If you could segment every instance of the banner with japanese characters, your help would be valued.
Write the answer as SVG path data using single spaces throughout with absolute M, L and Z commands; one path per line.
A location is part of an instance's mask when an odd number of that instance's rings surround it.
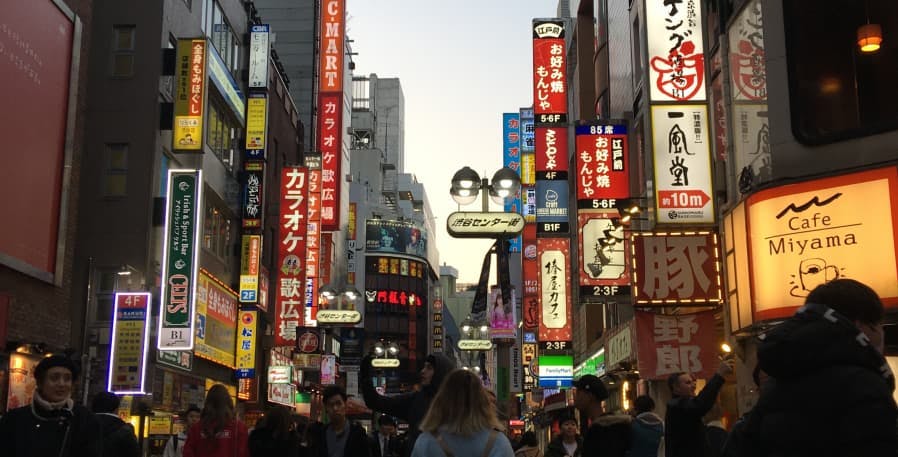
M 246 161 L 244 164 L 244 173 L 245 179 L 243 189 L 242 216 L 242 226 L 245 228 L 257 228 L 262 227 L 263 217 L 264 179 L 265 175 L 264 162 L 258 161 Z
M 657 220 L 659 224 L 712 224 L 715 220 L 712 180 L 712 170 L 709 139 L 707 105 L 665 105 L 651 107 L 653 156 L 656 196 Z
M 347 233 L 346 243 L 347 261 L 347 284 L 354 285 L 356 281 L 356 274 L 358 262 L 356 256 L 359 248 L 357 246 L 357 204 L 350 201 L 348 210 Z
M 342 163 L 343 155 L 342 151 L 343 125 L 342 119 L 343 109 L 343 93 L 319 93 L 318 118 L 318 148 L 321 153 L 321 176 L 320 217 L 322 231 L 333 231 L 339 229 L 340 199 L 342 175 Z
M 280 186 L 280 206 L 277 271 L 274 332 L 274 346 L 294 346 L 296 341 L 296 328 L 303 325 L 306 243 L 306 236 L 308 228 L 308 204 L 307 200 L 308 180 L 308 171 L 305 167 L 287 166 L 282 171 Z
M 268 77 L 270 46 L 270 28 L 269 24 L 259 24 L 257 25 L 252 25 L 250 32 L 248 86 L 251 88 L 267 88 L 268 84 Z
M 576 186 L 578 209 L 594 209 L 602 207 L 598 200 L 607 199 L 622 199 L 630 197 L 629 186 L 628 147 L 627 125 L 621 124 L 591 124 L 575 126 L 576 144 L 575 156 L 576 160 Z
M 205 270 L 201 269 L 198 282 L 196 302 L 196 344 L 193 352 L 198 356 L 231 368 L 235 367 L 235 358 L 238 300 L 238 294 Z
M 555 126 L 547 127 L 537 126 L 535 130 L 536 193 L 536 213 L 537 233 L 543 236 L 565 236 L 569 231 L 568 213 L 569 209 L 568 200 L 569 189 L 568 174 L 568 148 L 567 127 L 561 126 Z
M 688 373 L 699 379 L 709 379 L 717 369 L 718 342 L 723 335 L 716 329 L 713 311 L 682 315 L 664 315 L 641 311 L 635 311 L 639 374 L 641 378 L 649 380 L 667 379 L 672 373 L 683 372 Z
M 521 177 L 521 140 L 520 115 L 517 113 L 503 113 L 503 166 L 515 171 Z M 521 214 L 522 210 L 522 201 L 520 192 L 513 198 L 506 199 L 504 206 L 504 211 L 508 212 Z M 521 238 L 519 236 L 509 239 L 509 252 L 521 252 Z
M 254 310 L 240 310 L 237 331 L 236 366 L 236 378 L 240 379 L 245 378 L 255 378 L 256 331 L 258 311 Z
M 318 93 L 333 92 L 342 93 L 343 89 L 345 24 L 346 0 L 321 0 L 320 5 L 320 21 L 319 25 L 320 37 L 318 57 L 319 61 L 318 66 Z
M 722 302 L 722 283 L 718 237 L 716 233 L 707 231 L 670 233 L 634 232 L 631 237 L 631 253 L 633 284 L 633 301 L 636 306 L 693 305 L 716 305 Z
M 534 111 L 532 108 L 522 108 L 519 110 L 520 124 L 520 142 L 521 152 L 525 154 L 528 153 L 532 154 L 535 149 L 535 134 Z
M 539 333 L 539 341 L 571 341 L 572 334 L 571 327 L 571 298 L 569 289 L 570 279 L 570 272 L 568 266 L 568 260 L 570 256 L 570 240 L 566 238 L 538 238 L 537 245 L 539 268 L 540 310 Z
M 203 124 L 207 89 L 206 72 L 206 51 L 207 43 L 205 39 L 182 39 L 178 41 L 177 56 L 177 85 L 174 106 L 174 118 L 172 136 L 172 151 L 178 151 L 203 152 Z
M 115 305 L 109 360 L 107 391 L 122 395 L 145 393 L 146 358 L 149 341 L 150 310 L 151 294 L 146 292 L 136 293 L 116 293 L 114 297 Z
M 700 0 L 645 0 L 645 13 L 647 48 L 647 54 L 649 66 L 649 99 L 651 103 L 662 102 L 706 101 L 703 31 L 703 19 Z
M 533 19 L 533 108 L 536 123 L 567 123 L 567 107 L 568 97 L 566 67 L 565 31 L 563 19 L 555 18 L 553 19 Z
M 538 250 L 535 224 L 525 224 L 522 237 L 523 241 L 522 264 L 522 278 L 524 290 L 522 299 L 522 325 L 524 329 L 533 332 L 537 330 L 539 322 L 539 264 L 537 252 Z
M 600 296 L 629 295 L 630 276 L 629 272 L 627 246 L 628 241 L 622 224 L 614 224 L 614 219 L 619 218 L 619 213 L 615 211 L 582 211 L 578 213 L 578 237 L 580 258 L 579 273 L 580 296 Z
M 309 169 L 308 198 L 308 224 L 306 252 L 306 268 L 304 316 L 304 326 L 313 327 L 318 324 L 314 318 L 317 312 L 321 251 L 321 179 L 320 156 L 315 156 L 310 161 L 310 156 L 306 156 L 306 165 Z
M 240 303 L 255 303 L 258 301 L 259 275 L 262 239 L 261 235 L 243 235 L 241 239 L 241 268 L 239 282 Z
M 251 93 L 248 97 L 246 105 L 246 115 L 245 142 L 246 154 L 248 158 L 263 160 L 265 157 L 265 153 L 267 133 L 267 95 L 263 93 Z

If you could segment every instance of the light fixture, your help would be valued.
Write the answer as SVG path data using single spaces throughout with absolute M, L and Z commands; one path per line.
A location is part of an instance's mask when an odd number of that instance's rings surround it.
M 456 172 L 452 179 L 453 186 L 457 186 L 462 189 L 470 189 L 473 191 L 479 190 L 480 186 L 480 176 L 474 170 L 467 166 L 466 166 Z
M 387 351 L 388 351 L 390 355 L 395 356 L 399 353 L 399 346 L 394 342 L 392 342 L 388 344 Z
M 494 173 L 490 186 L 490 197 L 498 204 L 503 204 L 505 199 L 515 197 L 520 190 L 521 185 L 519 176 L 515 171 L 507 167 L 503 167 Z
M 374 351 L 377 356 L 379 356 L 383 355 L 385 351 L 384 346 L 382 342 L 376 342 L 374 346 Z
M 480 330 L 481 333 L 483 334 L 487 332 L 489 328 L 487 325 L 481 325 Z
M 878 51 L 880 48 L 883 40 L 882 35 L 882 29 L 880 24 L 872 23 L 867 23 L 857 28 L 857 43 L 861 52 L 866 53 L 870 53 Z
M 319 289 L 319 296 L 325 299 L 329 302 L 335 299 L 337 295 L 337 291 L 333 287 L 329 286 L 325 286 Z
M 722 343 L 720 347 L 723 352 L 728 354 L 732 352 L 732 348 L 728 343 L 724 342 L 725 343 Z

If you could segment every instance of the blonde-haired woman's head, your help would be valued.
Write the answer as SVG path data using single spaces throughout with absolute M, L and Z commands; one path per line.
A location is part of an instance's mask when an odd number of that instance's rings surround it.
M 434 398 L 429 409 L 420 426 L 422 431 L 434 433 L 439 430 L 467 436 L 486 430 L 502 427 L 498 421 L 495 409 L 494 402 L 490 401 L 478 375 L 468 370 L 456 369 L 449 374 Z

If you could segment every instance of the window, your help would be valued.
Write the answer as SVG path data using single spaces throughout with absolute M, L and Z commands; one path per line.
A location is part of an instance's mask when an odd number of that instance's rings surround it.
M 832 0 L 820 0 L 810 9 L 805 1 L 788 0 L 783 3 L 784 23 L 790 25 L 785 29 L 792 124 L 792 132 L 798 141 L 808 144 L 821 144 L 869 135 L 898 128 L 898 93 L 893 86 L 898 77 L 898 42 L 892 38 L 898 30 L 898 2 L 887 0 L 869 0 L 865 2 L 847 2 Z M 871 53 L 861 53 L 857 44 L 857 28 L 869 22 L 879 24 L 885 38 L 880 49 Z
M 112 321 L 114 309 L 114 295 L 116 290 L 118 274 L 116 269 L 98 269 L 95 272 L 95 282 L 94 286 L 95 294 L 94 320 L 102 322 L 108 321 Z
M 209 95 L 206 143 L 213 152 L 224 164 L 229 171 L 233 170 L 237 156 L 238 138 L 243 135 L 238 123 L 230 118 L 229 109 L 225 103 L 216 92 L 210 90 Z
M 233 28 L 229 25 L 223 11 L 217 1 L 213 0 L 203 0 L 202 11 L 203 22 L 201 26 L 206 35 L 210 38 L 210 42 L 217 51 L 228 69 L 234 74 L 239 67 L 239 53 L 240 41 L 238 40 Z
M 127 176 L 128 168 L 127 163 L 129 146 L 125 143 L 112 143 L 105 145 L 105 161 L 106 165 L 103 180 L 103 195 L 106 197 L 122 197 L 127 195 Z
M 113 33 L 112 60 L 112 77 L 133 77 L 135 52 L 135 26 L 113 26 Z
M 203 241 L 203 247 L 213 253 L 220 258 L 225 260 L 230 257 L 230 246 L 232 238 L 232 220 L 224 210 L 214 204 L 207 201 L 205 211 Z

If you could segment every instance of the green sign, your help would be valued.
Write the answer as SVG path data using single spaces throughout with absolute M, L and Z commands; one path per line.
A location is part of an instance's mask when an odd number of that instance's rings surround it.
M 193 357 L 193 353 L 189 351 L 171 351 L 157 350 L 157 362 L 166 365 L 188 371 L 192 371 Z
M 197 279 L 198 225 L 200 212 L 202 179 L 200 170 L 169 170 L 166 210 L 163 271 L 162 278 L 162 303 L 157 348 L 165 350 L 189 350 L 193 348 L 194 299 Z

